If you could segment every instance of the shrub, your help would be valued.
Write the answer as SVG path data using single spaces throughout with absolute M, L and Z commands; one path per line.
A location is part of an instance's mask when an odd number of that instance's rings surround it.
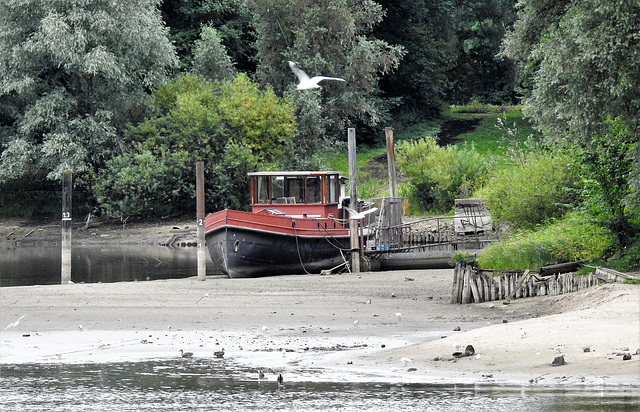
M 514 228 L 533 228 L 549 219 L 561 217 L 567 210 L 577 202 L 578 194 L 576 189 L 579 185 L 579 177 L 571 159 L 565 155 L 557 153 L 534 152 L 530 154 L 526 162 L 506 167 L 497 171 L 476 194 L 479 197 L 486 199 L 488 208 L 494 221 L 499 222 L 506 222 Z
M 606 229 L 589 221 L 577 212 L 570 212 L 562 218 L 555 220 L 551 223 L 536 230 L 524 230 L 516 231 L 507 238 L 486 247 L 478 257 L 477 261 L 480 267 L 500 270 L 523 269 L 538 269 L 546 263 L 553 261 L 575 261 L 599 258 L 605 254 L 612 244 L 614 238 Z
M 208 211 L 229 207 L 242 208 L 249 204 L 247 172 L 254 171 L 260 165 L 283 156 L 295 131 L 295 120 L 292 107 L 287 101 L 277 98 L 271 90 L 262 91 L 242 73 L 232 82 L 213 83 L 185 75 L 174 82 L 165 85 L 154 93 L 156 116 L 130 129 L 127 136 L 132 149 L 126 154 L 113 158 L 96 179 L 95 193 L 102 210 L 109 214 L 151 214 L 156 216 L 193 211 L 195 206 L 195 163 L 202 160 L 205 166 L 206 188 L 205 200 Z
M 401 142 L 398 146 L 397 162 L 400 172 L 407 177 L 411 188 L 408 192 L 414 197 L 425 210 L 437 212 L 448 212 L 453 208 L 455 199 L 461 197 L 467 197 L 483 179 L 487 172 L 487 164 L 485 160 L 475 149 L 472 145 L 439 147 L 434 138 L 428 137 L 423 139 L 411 142 Z

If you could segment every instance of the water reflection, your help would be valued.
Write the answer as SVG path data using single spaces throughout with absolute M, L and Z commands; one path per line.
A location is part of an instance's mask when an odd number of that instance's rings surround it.
M 157 246 L 91 246 L 82 245 L 72 247 L 72 281 L 79 283 L 106 283 L 126 281 L 167 279 L 172 278 L 182 278 L 197 275 L 196 247 L 172 248 Z M 0 286 L 18 286 L 59 284 L 61 277 L 61 246 L 39 246 L 37 247 L 8 247 L 0 249 Z
M 640 405 L 639 395 L 620 389 L 606 390 L 546 389 L 493 386 L 412 384 L 357 382 L 326 379 L 320 371 L 283 371 L 286 386 L 280 388 L 275 380 L 277 370 L 265 370 L 266 378 L 264 382 L 258 382 L 256 368 L 235 364 L 229 360 L 193 359 L 173 359 L 131 363 L 95 364 L 29 364 L 0 366 L 0 410 L 18 410 L 113 411 L 146 410 L 165 411 L 198 409 L 211 410 L 307 410 L 339 410 L 346 411 L 379 410 L 406 411 L 411 410 L 454 411 L 574 411 L 603 410 L 636 411 Z M 307 380 L 316 374 L 319 380 Z

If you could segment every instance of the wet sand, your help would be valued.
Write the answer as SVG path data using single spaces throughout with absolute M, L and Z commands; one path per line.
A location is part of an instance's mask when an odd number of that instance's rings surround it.
M 329 379 L 423 382 L 498 383 L 521 385 L 610 385 L 640 387 L 640 355 L 635 354 L 640 347 L 640 288 L 636 285 L 610 284 L 563 296 L 517 299 L 504 306 L 502 301 L 478 304 L 454 305 L 449 303 L 453 270 L 414 270 L 352 274 L 288 276 L 234 280 L 213 277 L 201 282 L 196 278 L 104 284 L 79 284 L 0 288 L 0 325 L 3 329 L 25 315 L 17 325 L 0 331 L 0 363 L 49 362 L 117 362 L 180 357 L 180 349 L 215 362 L 214 351 L 225 349 L 225 358 L 270 371 L 285 371 L 290 379 Z M 475 354 L 459 358 L 451 355 L 472 344 Z M 295 373 L 313 369 L 319 371 L 309 378 Z M 565 365 L 551 366 L 556 356 L 564 356 Z M 632 353 L 631 360 L 622 360 L 625 353 Z M 403 365 L 401 357 L 411 358 Z

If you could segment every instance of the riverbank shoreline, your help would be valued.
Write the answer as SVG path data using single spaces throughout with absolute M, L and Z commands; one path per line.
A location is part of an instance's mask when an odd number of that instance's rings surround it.
M 105 220 L 74 221 L 72 228 L 72 244 L 83 245 L 96 245 L 112 243 L 123 245 L 163 245 L 172 240 L 175 246 L 195 244 L 197 239 L 195 219 L 182 218 L 164 221 L 146 221 L 133 218 L 119 221 L 117 219 Z M 61 244 L 62 235 L 61 230 L 61 222 L 50 219 L 5 218 L 0 218 L 0 246 L 17 246 L 21 247 L 38 246 L 49 246 Z
M 225 348 L 225 359 L 274 373 L 283 373 L 292 381 L 309 378 L 300 371 L 316 369 L 313 379 L 358 379 L 392 382 L 461 383 L 554 386 L 608 386 L 640 388 L 640 318 L 640 290 L 636 285 L 610 284 L 560 296 L 517 299 L 504 306 L 501 301 L 478 304 L 455 305 L 449 303 L 453 273 L 452 269 L 375 272 L 334 275 L 299 275 L 235 280 L 213 277 L 201 282 L 195 278 L 102 284 L 8 287 L 0 288 L 0 331 L 0 364 L 39 363 L 100 363 L 180 358 L 180 349 L 194 353 L 194 357 L 216 360 L 213 352 Z M 475 348 L 472 356 L 455 357 L 453 353 L 465 349 L 468 344 Z M 553 359 L 564 355 L 564 365 L 552 366 Z M 627 352 L 632 359 L 622 360 Z M 401 357 L 412 359 L 403 363 Z

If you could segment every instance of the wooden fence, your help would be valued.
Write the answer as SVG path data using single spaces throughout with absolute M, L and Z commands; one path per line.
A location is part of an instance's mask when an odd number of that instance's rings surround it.
M 610 281 L 616 281 L 609 277 L 605 277 L 597 270 L 589 274 L 576 276 L 572 273 L 555 274 L 544 276 L 528 271 L 505 271 L 483 270 L 465 262 L 457 262 L 454 271 L 454 277 L 451 298 L 451 303 L 479 303 L 487 301 L 506 300 L 517 298 L 552 295 L 558 295 L 573 292 Z

